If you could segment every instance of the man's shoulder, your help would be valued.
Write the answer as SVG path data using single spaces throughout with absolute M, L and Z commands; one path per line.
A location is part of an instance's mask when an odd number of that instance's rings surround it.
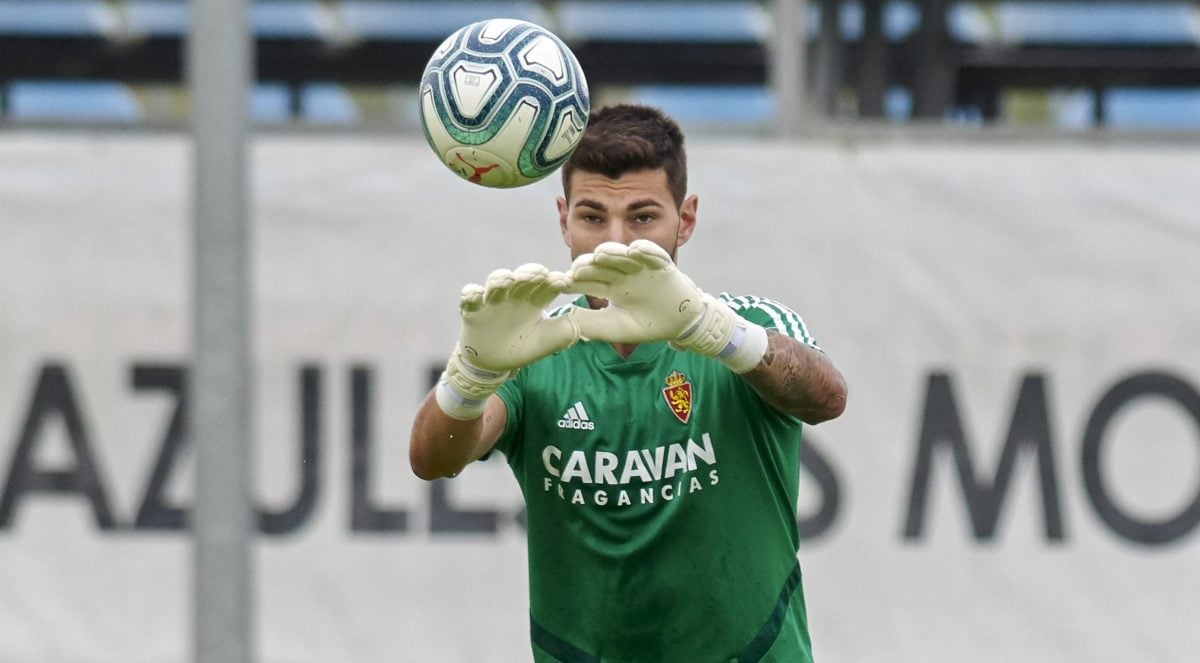
M 755 295 L 738 295 L 722 292 L 716 298 L 735 311 L 740 317 L 766 328 L 794 338 L 812 346 L 816 346 L 801 316 L 792 308 L 776 300 Z
M 781 311 L 791 311 L 790 307 L 776 300 L 751 294 L 734 294 L 727 292 L 722 292 L 717 295 L 718 299 L 735 310 L 745 310 L 760 309 L 765 307 Z

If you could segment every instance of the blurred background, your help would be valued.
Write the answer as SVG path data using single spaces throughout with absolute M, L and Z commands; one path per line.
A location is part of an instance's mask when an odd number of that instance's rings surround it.
M 705 290 L 768 296 L 796 309 L 850 384 L 847 414 L 805 432 L 799 505 L 800 551 L 816 656 L 823 663 L 1190 662 L 1200 646 L 1200 128 L 1200 2 L 928 1 L 249 0 L 254 59 L 246 154 L 250 407 L 253 518 L 246 636 L 253 659 L 271 663 L 530 661 L 522 497 L 501 457 L 478 464 L 453 481 L 419 482 L 407 468 L 407 437 L 415 409 L 455 342 L 459 287 L 530 260 L 563 269 L 569 257 L 556 228 L 557 177 L 504 192 L 473 186 L 445 169 L 423 141 L 415 83 L 435 45 L 465 23 L 500 16 L 530 20 L 557 32 L 579 57 L 597 106 L 622 99 L 650 103 L 677 117 L 689 135 L 690 188 L 701 197 L 699 230 L 680 254 L 681 267 Z M 193 535 L 197 453 L 184 425 L 193 410 L 196 176 L 193 100 L 185 67 L 191 3 L 181 0 L 0 0 L 0 663 L 156 663 L 198 660 Z
M 1200 73 L 1197 61 L 1200 21 L 1194 1 L 873 1 L 813 0 L 803 21 L 811 111 L 825 120 L 940 123 L 1077 130 L 1099 128 L 1200 129 Z M 770 48 L 777 34 L 773 1 L 585 1 L 255 0 L 249 3 L 258 52 L 252 114 L 261 126 L 415 129 L 414 86 L 431 51 L 448 33 L 480 17 L 508 16 L 548 26 L 570 44 L 584 67 L 598 100 L 631 99 L 659 104 L 690 123 L 747 131 L 768 131 L 776 111 L 769 82 Z M 179 126 L 188 121 L 181 61 L 189 11 L 185 0 L 0 0 L 0 112 L 6 124 L 95 123 L 142 127 Z

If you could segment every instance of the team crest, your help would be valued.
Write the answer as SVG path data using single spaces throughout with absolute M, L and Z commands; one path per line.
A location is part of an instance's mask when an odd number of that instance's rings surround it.
M 686 424 L 691 416 L 693 400 L 692 386 L 685 375 L 678 371 L 674 371 L 664 380 L 667 386 L 661 391 L 671 411 L 680 422 Z

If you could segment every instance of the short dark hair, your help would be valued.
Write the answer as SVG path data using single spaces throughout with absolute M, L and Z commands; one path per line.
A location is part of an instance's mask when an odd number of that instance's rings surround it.
M 574 153 L 562 168 L 563 194 L 569 196 L 569 183 L 574 170 L 580 170 L 600 174 L 614 179 L 630 172 L 663 168 L 666 174 L 668 187 L 677 205 L 681 204 L 687 191 L 687 168 L 683 134 L 677 123 L 659 109 L 643 105 L 627 104 L 615 104 L 591 112 L 585 133 Z

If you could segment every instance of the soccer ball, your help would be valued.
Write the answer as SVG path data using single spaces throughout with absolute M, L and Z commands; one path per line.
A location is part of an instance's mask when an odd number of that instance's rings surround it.
M 421 121 L 428 143 L 447 166 L 466 180 L 488 187 L 518 187 L 538 181 L 556 170 L 575 150 L 586 127 L 590 104 L 586 80 L 575 56 L 556 35 L 532 23 L 510 19 L 491 19 L 467 25 L 453 33 L 435 50 L 424 71 L 419 89 Z

